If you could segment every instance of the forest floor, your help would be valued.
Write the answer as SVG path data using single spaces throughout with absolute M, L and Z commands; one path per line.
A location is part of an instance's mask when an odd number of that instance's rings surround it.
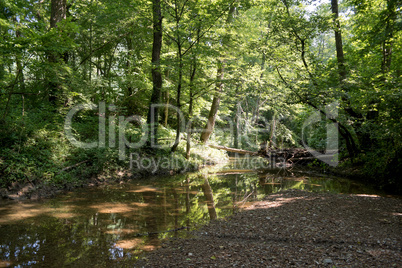
M 212 221 L 206 226 L 191 233 L 191 237 L 169 240 L 157 250 L 150 253 L 136 263 L 134 267 L 324 267 L 402 267 L 402 199 L 376 196 L 308 192 L 297 190 L 288 190 L 267 196 L 264 200 L 255 203 L 243 211 L 226 218 Z

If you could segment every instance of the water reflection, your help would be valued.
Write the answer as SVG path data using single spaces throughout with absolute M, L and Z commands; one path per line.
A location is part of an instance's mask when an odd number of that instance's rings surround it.
M 222 167 L 214 167 L 197 173 L 155 178 L 123 184 L 109 185 L 97 188 L 84 189 L 49 200 L 38 202 L 2 203 L 0 207 L 0 267 L 8 266 L 41 266 L 54 267 L 70 265 L 76 267 L 91 267 L 122 266 L 132 263 L 142 253 L 159 247 L 161 241 L 166 238 L 187 235 L 186 229 L 205 224 L 211 219 L 221 218 L 230 215 L 240 208 L 265 195 L 292 188 L 314 191 L 329 191 L 367 194 L 374 193 L 372 190 L 351 181 L 334 178 L 315 177 L 294 171 L 276 170 L 252 170 L 248 168 L 240 169 L 232 164 Z
M 217 215 L 216 211 L 215 206 L 212 189 L 210 185 L 207 177 L 204 178 L 204 183 L 202 186 L 203 192 L 206 199 L 207 206 L 208 208 L 208 212 L 211 220 L 217 219 Z

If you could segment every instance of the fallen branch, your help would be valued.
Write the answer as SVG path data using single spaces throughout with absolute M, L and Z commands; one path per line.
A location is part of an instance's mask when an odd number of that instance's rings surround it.
M 62 172 L 78 166 L 87 162 L 89 162 L 89 160 L 86 160 L 78 163 L 64 168 L 57 173 L 58 174 Z

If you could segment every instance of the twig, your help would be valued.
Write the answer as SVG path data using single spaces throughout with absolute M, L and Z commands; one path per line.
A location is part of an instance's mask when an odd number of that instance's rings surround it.
M 90 160 L 86 160 L 81 162 L 80 162 L 71 166 L 66 167 L 61 170 L 56 174 L 58 174 L 62 172 L 78 166 L 89 161 Z

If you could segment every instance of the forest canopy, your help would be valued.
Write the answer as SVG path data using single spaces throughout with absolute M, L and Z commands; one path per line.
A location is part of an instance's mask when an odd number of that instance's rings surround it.
M 196 158 L 191 149 L 193 145 L 210 143 L 257 152 L 263 143 L 272 148 L 309 147 L 321 152 L 336 147 L 341 166 L 359 170 L 364 178 L 375 182 L 377 186 L 402 189 L 400 180 L 402 140 L 401 133 L 402 30 L 401 2 L 397 0 L 196 0 L 0 0 L 0 187 L 6 187 L 15 182 L 39 182 L 62 183 L 113 170 L 128 169 L 127 160 L 118 153 L 135 151 L 147 154 L 171 154 L 179 158 Z M 71 138 L 66 133 L 66 118 L 77 105 L 91 105 L 96 108 L 77 110 L 67 130 L 76 141 L 97 144 L 89 148 L 80 148 L 71 143 Z M 140 147 L 130 148 L 130 144 L 142 142 Z M 308 124 L 313 115 L 320 118 Z

